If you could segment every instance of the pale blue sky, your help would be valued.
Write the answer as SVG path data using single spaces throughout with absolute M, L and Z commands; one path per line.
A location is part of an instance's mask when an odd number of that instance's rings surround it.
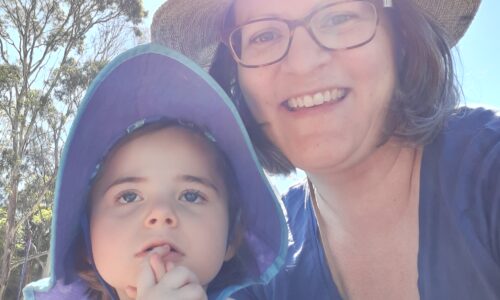
M 500 93 L 495 92 L 495 88 L 500 86 L 500 47 L 500 19 L 498 15 L 500 14 L 500 1 L 496 0 L 483 0 L 479 10 L 473 22 L 465 35 L 458 44 L 454 51 L 458 78 L 462 85 L 466 104 L 470 106 L 485 106 L 500 109 Z M 303 172 L 300 172 L 287 178 L 271 178 L 278 190 L 282 193 L 294 182 L 304 177 Z M 149 27 L 154 11 L 164 2 L 159 0 L 144 0 L 145 9 L 149 11 L 149 15 L 146 23 Z
M 474 20 L 466 34 L 457 46 L 462 65 L 457 59 L 457 67 L 459 70 L 459 76 L 462 80 L 466 102 L 468 105 L 472 104 L 481 103 L 500 108 L 500 94 L 493 89 L 500 86 L 500 76 L 498 72 L 500 71 L 500 19 L 498 15 L 500 12 L 500 1 L 496 0 L 484 0 Z

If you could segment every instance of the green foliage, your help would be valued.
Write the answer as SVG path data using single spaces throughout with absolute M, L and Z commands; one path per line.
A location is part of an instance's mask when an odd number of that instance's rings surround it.
M 6 207 L 0 207 L 0 228 L 3 229 L 4 227 L 5 227 L 7 214 Z M 2 233 L 3 233 L 3 231 L 2 229 Z
M 20 71 L 17 65 L 2 64 L 1 66 L 0 64 L 0 92 L 2 92 L 8 90 L 19 82 L 20 78 Z
M 52 216 L 52 209 L 48 208 L 40 208 L 39 212 L 38 214 L 34 214 L 32 220 L 33 224 L 36 225 L 46 224 L 51 220 Z
M 86 88 L 99 71 L 105 65 L 106 61 L 87 61 L 83 63 L 74 58 L 69 58 L 59 69 L 61 73 L 57 86 L 54 92 L 54 97 L 59 101 L 68 104 L 67 101 L 73 99 L 72 95 L 78 94 Z

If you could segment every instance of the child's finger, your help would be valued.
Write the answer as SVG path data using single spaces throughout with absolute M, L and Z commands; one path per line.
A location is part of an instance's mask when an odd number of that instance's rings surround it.
M 137 297 L 135 298 L 141 298 L 143 294 L 151 288 L 156 284 L 155 277 L 155 275 L 151 266 L 149 262 L 149 259 L 145 259 L 141 265 L 137 280 Z
M 176 295 L 179 299 L 192 300 L 205 300 L 208 298 L 204 289 L 200 284 L 196 283 L 188 283 L 178 290 Z
M 137 289 L 133 287 L 129 287 L 131 286 L 125 288 L 125 292 L 128 297 L 132 299 L 136 299 L 137 297 Z
M 166 266 L 166 271 L 168 272 L 172 271 L 175 267 L 174 263 L 173 263 L 169 261 L 167 261 Z
M 160 255 L 156 253 L 153 253 L 150 258 L 150 262 L 151 268 L 155 277 L 155 283 L 158 283 L 162 277 L 163 277 L 166 272 L 166 267 Z
M 178 289 L 190 283 L 199 284 L 199 280 L 195 274 L 187 268 L 183 266 L 172 267 L 171 265 L 167 263 L 167 272 L 160 281 L 161 284 L 167 288 L 172 289 Z

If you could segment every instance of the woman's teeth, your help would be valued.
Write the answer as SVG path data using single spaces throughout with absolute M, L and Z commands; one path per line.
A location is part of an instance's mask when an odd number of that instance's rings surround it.
M 347 93 L 347 89 L 332 89 L 321 92 L 318 92 L 314 94 L 310 95 L 305 95 L 291 98 L 286 102 L 288 107 L 292 109 L 304 108 L 308 108 L 321 105 L 327 103 L 341 100 Z

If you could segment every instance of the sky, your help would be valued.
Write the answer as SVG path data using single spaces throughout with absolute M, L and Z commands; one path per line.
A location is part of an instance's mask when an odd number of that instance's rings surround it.
M 457 67 L 459 70 L 458 78 L 462 80 L 463 90 L 467 105 L 474 105 L 485 104 L 500 109 L 500 94 L 494 89 L 500 86 L 500 46 L 500 18 L 497 17 L 500 12 L 500 1 L 496 0 L 484 0 L 482 3 L 476 16 L 468 31 L 456 47 L 459 52 Z
M 457 71 L 458 80 L 462 84 L 464 103 L 469 106 L 483 106 L 500 110 L 500 93 L 495 90 L 496 87 L 500 87 L 500 74 L 494 72 L 500 72 L 500 19 L 498 16 L 500 12 L 500 1 L 496 0 L 483 0 L 480 6 L 479 10 L 467 32 L 454 49 L 454 53 Z M 305 174 L 299 171 L 297 174 L 286 178 L 282 177 L 275 177 L 271 179 L 276 186 L 279 192 L 283 193 L 294 182 L 303 178 Z M 145 22 L 149 26 L 153 15 L 156 10 L 164 1 L 160 0 L 143 0 L 144 5 L 149 14 Z

